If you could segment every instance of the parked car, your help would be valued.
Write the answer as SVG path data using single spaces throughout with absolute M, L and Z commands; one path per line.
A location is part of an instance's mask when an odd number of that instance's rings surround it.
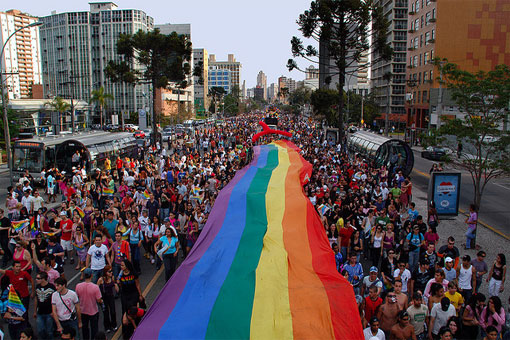
M 137 138 L 143 138 L 141 139 L 145 138 L 145 134 L 144 131 L 140 130 L 134 132 L 134 137 Z
M 429 146 L 423 151 L 421 153 L 422 158 L 439 161 L 444 159 L 449 153 L 447 149 L 443 147 Z

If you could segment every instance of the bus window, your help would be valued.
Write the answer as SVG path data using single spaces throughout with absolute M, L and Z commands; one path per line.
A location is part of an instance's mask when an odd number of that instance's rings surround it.
M 13 156 L 13 169 L 19 171 L 28 170 L 31 172 L 39 172 L 42 170 L 43 162 L 43 150 L 40 148 L 15 148 Z
M 45 150 L 45 158 L 44 167 L 47 169 L 53 168 L 55 164 L 55 148 L 53 147 L 47 147 Z

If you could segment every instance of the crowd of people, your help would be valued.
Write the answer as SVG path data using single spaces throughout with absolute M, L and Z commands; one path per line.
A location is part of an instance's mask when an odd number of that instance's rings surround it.
M 261 115 L 251 114 L 228 120 L 221 125 L 198 128 L 181 140 L 171 140 L 147 149 L 137 159 L 121 158 L 107 162 L 90 176 L 77 164 L 72 174 L 63 174 L 56 169 L 48 169 L 41 174 L 45 189 L 35 189 L 33 178 L 27 173 L 16 186 L 8 189 L 5 214 L 0 208 L 0 242 L 3 252 L 3 269 L 12 264 L 12 269 L 0 270 L 1 301 L 6 302 L 12 286 L 26 309 L 22 314 L 8 303 L 0 303 L 0 310 L 12 339 L 34 336 L 42 339 L 65 338 L 101 339 L 121 326 L 124 338 L 129 338 L 144 314 L 146 307 L 139 280 L 140 273 L 163 269 L 167 281 L 195 244 L 214 204 L 217 194 L 235 175 L 236 171 L 249 163 L 253 152 L 251 138 L 257 130 Z M 461 256 L 453 238 L 440 239 L 436 229 L 443 227 L 432 203 L 426 212 L 418 212 L 412 197 L 413 183 L 399 170 L 384 166 L 376 168 L 370 161 L 348 151 L 345 144 L 326 140 L 319 124 L 312 121 L 279 115 L 280 127 L 293 133 L 292 141 L 301 149 L 301 155 L 313 165 L 313 174 L 303 190 L 316 207 L 331 245 L 338 270 L 353 286 L 366 339 L 475 339 L 479 336 L 487 339 L 508 338 L 505 309 L 498 295 L 503 291 L 506 274 L 506 256 L 500 253 L 493 263 L 487 263 L 483 250 L 473 260 L 467 255 Z M 64 263 L 74 264 L 81 281 L 74 290 L 68 289 Z M 263 136 L 258 143 L 266 143 L 278 136 Z M 488 285 L 489 297 L 480 293 L 481 285 Z M 116 311 L 115 298 L 121 300 L 121 311 Z M 34 317 L 37 327 L 31 328 L 29 315 Z M 103 326 L 99 325 L 99 313 L 103 314 Z M 474 211 L 467 225 L 477 218 Z M 50 207 L 57 200 L 61 202 L 58 207 Z

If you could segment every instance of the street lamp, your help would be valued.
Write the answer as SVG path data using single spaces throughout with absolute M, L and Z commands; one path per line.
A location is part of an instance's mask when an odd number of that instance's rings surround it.
M 9 40 L 18 32 L 27 28 L 39 26 L 43 25 L 43 22 L 35 22 L 28 25 L 22 27 L 16 30 L 10 35 L 8 37 L 2 47 L 0 54 L 0 83 L 3 111 L 4 132 L 5 138 L 7 158 L 8 165 L 11 184 L 12 186 L 13 180 L 11 154 L 10 136 L 9 129 L 7 111 L 7 101 L 4 95 L 4 91 L 2 61 L 4 50 Z

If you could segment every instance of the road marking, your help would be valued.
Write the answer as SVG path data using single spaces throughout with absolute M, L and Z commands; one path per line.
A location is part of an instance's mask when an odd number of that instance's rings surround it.
M 508 186 L 507 186 L 503 184 L 498 183 L 494 183 L 494 185 L 496 185 L 507 190 L 510 190 L 510 185 Z
M 142 294 L 143 297 L 145 298 L 157 280 L 161 275 L 164 270 L 164 266 L 162 266 L 156 273 L 154 277 L 152 279 L 148 284 Z M 111 340 L 118 340 L 120 337 L 122 333 L 122 321 L 123 315 L 121 318 L 121 325 L 113 336 Z
M 80 271 L 68 281 L 67 285 L 71 285 L 69 284 L 72 282 L 77 278 L 83 273 Z
M 506 239 L 509 240 L 510 240 L 510 236 L 500 231 L 484 222 L 480 220 L 478 220 L 478 223 Z M 427 174 L 419 170 L 415 169 L 413 169 L 413 171 L 422 176 L 427 177 L 425 178 L 430 178 L 430 174 Z M 464 215 L 468 217 L 468 213 L 464 210 L 460 208 L 459 207 L 459 212 Z M 497 186 L 497 183 L 493 183 L 496 184 Z

